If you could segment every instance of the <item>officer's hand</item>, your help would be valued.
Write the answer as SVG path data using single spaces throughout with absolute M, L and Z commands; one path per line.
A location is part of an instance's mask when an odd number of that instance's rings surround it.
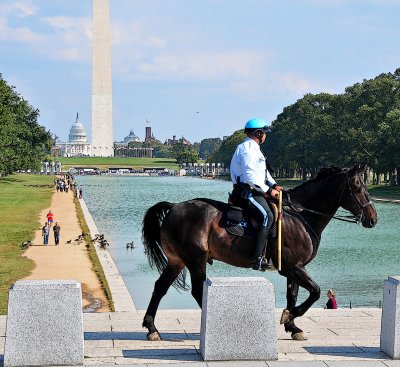
M 272 189 L 271 194 L 272 197 L 276 199 L 280 198 L 279 197 L 279 191 L 275 190 L 277 189 Z
M 281 186 L 277 185 L 273 188 L 276 190 L 279 192 L 279 191 L 283 191 L 285 189 Z

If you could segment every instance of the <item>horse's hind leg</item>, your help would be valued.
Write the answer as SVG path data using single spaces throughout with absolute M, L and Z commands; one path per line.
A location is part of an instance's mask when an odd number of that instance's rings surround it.
M 148 329 L 147 339 L 149 340 L 156 341 L 162 339 L 157 329 L 154 324 L 155 316 L 160 302 L 162 298 L 167 292 L 169 288 L 178 276 L 184 267 L 184 263 L 170 264 L 169 262 L 167 266 L 164 270 L 155 284 L 151 299 L 145 315 L 142 326 Z
M 203 284 L 206 278 L 206 274 L 207 254 L 204 254 L 196 259 L 196 261 L 192 262 L 191 265 L 187 265 L 191 277 L 192 291 L 192 295 L 197 302 L 200 308 L 202 307 Z

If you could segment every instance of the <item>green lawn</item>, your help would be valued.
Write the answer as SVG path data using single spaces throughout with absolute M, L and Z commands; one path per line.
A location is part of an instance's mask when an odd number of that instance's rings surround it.
M 400 200 L 400 186 L 390 187 L 392 186 L 372 185 L 368 185 L 368 190 L 371 196 L 379 198 Z
M 4 177 L 0 179 L 0 231 L 1 235 L 0 240 L 0 314 L 7 314 L 8 291 L 9 287 L 17 280 L 27 276 L 34 267 L 34 263 L 26 258 L 21 256 L 24 251 L 19 247 L 22 242 L 28 240 L 33 240 L 34 232 L 40 227 L 39 220 L 39 215 L 41 211 L 50 205 L 52 193 L 52 188 L 46 187 L 33 187 L 28 185 L 52 185 L 54 177 L 50 176 L 28 175 L 18 174 Z
M 58 157 L 53 159 L 62 162 L 63 170 L 67 170 L 71 167 L 78 166 L 96 167 L 100 169 L 105 169 L 109 167 L 125 167 L 129 168 L 140 169 L 144 167 L 160 167 L 172 169 L 178 169 L 179 167 L 175 159 L 161 158 L 140 158 L 118 157 L 71 157 L 65 158 Z

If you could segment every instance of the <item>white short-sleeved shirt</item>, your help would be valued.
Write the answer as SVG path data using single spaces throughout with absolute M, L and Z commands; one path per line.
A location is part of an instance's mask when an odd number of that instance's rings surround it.
M 247 183 L 253 188 L 260 189 L 265 193 L 269 191 L 272 186 L 276 184 L 276 183 L 266 168 L 266 161 L 258 143 L 248 137 L 244 142 L 238 145 L 234 153 L 231 161 L 230 170 L 232 182 L 235 184 L 237 183 L 237 178 L 240 177 L 240 182 Z

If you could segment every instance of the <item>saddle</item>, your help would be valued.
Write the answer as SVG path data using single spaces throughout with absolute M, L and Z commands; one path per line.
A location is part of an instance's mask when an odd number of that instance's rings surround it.
M 222 227 L 226 229 L 230 233 L 236 236 L 242 237 L 243 236 L 251 238 L 254 238 L 257 232 L 258 226 L 257 222 L 250 215 L 243 207 L 234 205 L 228 202 L 228 207 L 223 213 Z M 277 235 L 277 231 L 278 209 L 277 205 L 269 200 L 267 200 L 269 206 L 273 214 L 274 220 L 268 236 L 270 238 L 275 238 Z

